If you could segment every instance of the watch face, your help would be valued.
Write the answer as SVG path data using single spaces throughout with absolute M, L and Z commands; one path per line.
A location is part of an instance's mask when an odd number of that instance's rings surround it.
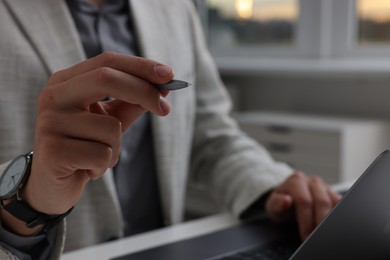
M 22 155 L 14 159 L 6 169 L 3 174 L 0 178 L 0 199 L 3 199 L 11 197 L 15 194 L 25 174 L 27 166 L 27 157 Z

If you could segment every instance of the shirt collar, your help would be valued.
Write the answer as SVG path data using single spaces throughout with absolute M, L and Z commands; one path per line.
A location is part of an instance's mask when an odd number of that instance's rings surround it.
M 70 8 L 76 8 L 80 11 L 88 13 L 94 13 L 119 12 L 125 10 L 126 10 L 127 5 L 127 1 L 129 0 L 103 0 L 102 5 L 100 9 L 96 6 L 87 2 L 84 0 L 67 0 L 68 4 L 72 7 Z

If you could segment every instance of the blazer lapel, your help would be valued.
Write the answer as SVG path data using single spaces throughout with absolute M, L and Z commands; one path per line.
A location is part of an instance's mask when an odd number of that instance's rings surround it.
M 134 18 L 135 28 L 141 50 L 142 56 L 153 59 L 162 63 L 169 65 L 171 62 L 170 57 L 172 57 L 169 53 L 170 49 L 166 42 L 162 40 L 167 34 L 165 33 L 166 29 L 164 26 L 164 21 L 162 9 L 164 8 L 164 1 L 155 1 L 151 0 L 145 1 L 132 1 L 130 0 L 131 4 L 132 14 Z
M 174 219 L 178 208 L 178 203 L 175 203 L 176 199 L 184 194 L 175 194 L 179 191 L 174 187 L 178 187 L 176 175 L 182 173 L 178 173 L 177 165 L 174 161 L 175 159 L 174 153 L 178 140 L 171 131 L 172 127 L 178 123 L 179 119 L 174 116 L 170 115 L 166 117 L 153 116 L 152 119 L 157 169 L 165 217 L 167 222 L 178 222 Z M 163 16 L 164 1 L 158 0 L 149 0 L 147 1 L 131 1 L 131 5 L 134 19 L 135 27 L 141 51 L 142 56 L 169 65 L 173 64 L 173 59 L 172 46 L 167 46 L 167 41 L 161 40 L 167 36 L 165 24 Z M 171 93 L 167 98 L 172 107 L 175 107 L 177 100 L 175 93 Z
M 83 60 L 85 56 L 74 25 L 66 4 L 64 1 L 60 0 L 4 0 L 7 5 L 27 37 L 31 42 L 50 74 L 58 70 L 63 69 Z

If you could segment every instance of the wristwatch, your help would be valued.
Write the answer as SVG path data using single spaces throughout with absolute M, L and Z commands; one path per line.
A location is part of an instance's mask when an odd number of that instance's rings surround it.
M 26 182 L 29 176 L 31 169 L 33 155 L 32 151 L 27 154 L 18 156 L 9 164 L 0 177 L 0 200 L 1 202 L 0 207 L 4 209 L 17 218 L 25 222 L 27 227 L 33 228 L 39 225 L 44 225 L 44 230 L 47 230 L 54 226 L 72 211 L 73 207 L 63 214 L 55 215 L 49 215 L 35 210 L 28 205 L 20 196 L 19 191 Z M 7 203 L 4 203 L 4 200 L 11 200 Z

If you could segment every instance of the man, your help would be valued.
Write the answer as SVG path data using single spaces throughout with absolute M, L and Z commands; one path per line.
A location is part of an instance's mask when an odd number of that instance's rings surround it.
M 190 1 L 184 0 L 113 1 L 51 0 L 2 0 L 0 4 L 0 48 L 2 52 L 0 59 L 0 121 L 0 153 L 1 173 L 10 161 L 18 155 L 33 150 L 32 164 L 22 187 L 2 201 L 0 238 L 2 259 L 9 259 L 14 256 L 24 259 L 55 259 L 60 256 L 65 235 L 65 222 L 60 220 L 66 216 L 66 250 L 80 248 L 123 236 L 182 221 L 185 189 L 189 176 L 205 184 L 218 201 L 238 217 L 264 206 L 270 217 L 278 221 L 286 221 L 295 216 L 299 225 L 301 237 L 305 238 L 339 199 L 320 179 L 306 176 L 274 161 L 264 149 L 242 134 L 229 116 L 230 103 L 206 47 L 196 13 Z M 174 78 L 193 83 L 190 88 L 170 93 L 157 90 L 154 85 L 170 82 Z M 36 215 L 45 217 L 27 227 L 24 219 L 6 205 L 27 208 Z M 144 221 L 142 230 L 135 230 L 140 220 Z M 122 53 L 141 55 L 147 59 Z M 114 171 L 110 170 L 119 161 Z

